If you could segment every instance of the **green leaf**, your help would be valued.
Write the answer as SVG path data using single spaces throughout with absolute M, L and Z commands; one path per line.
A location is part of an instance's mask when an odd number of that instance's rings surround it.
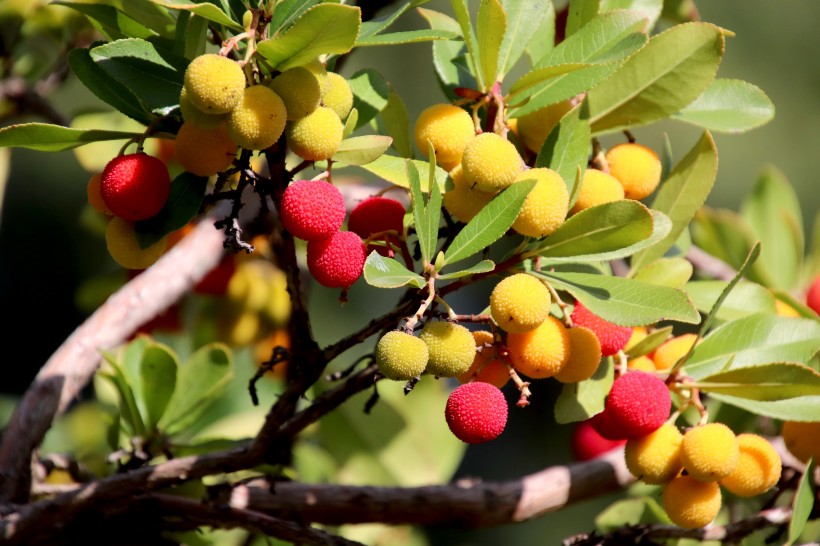
M 427 161 L 413 160 L 408 160 L 404 158 L 397 157 L 384 154 L 375 160 L 365 165 L 358 166 L 395 185 L 406 188 L 410 187 L 405 161 L 412 161 L 416 168 L 425 173 L 428 166 Z M 435 178 L 439 188 L 444 187 L 448 173 L 439 167 L 435 168 Z M 421 181 L 422 186 L 421 189 L 425 192 L 429 191 L 427 179 Z
M 433 65 L 440 85 L 448 99 L 454 100 L 458 98 L 452 90 L 456 87 L 476 88 L 477 85 L 472 75 L 468 71 L 460 69 L 454 61 L 464 54 L 466 47 L 463 40 L 448 40 L 446 41 L 434 41 L 432 45 L 433 57 Z M 422 8 L 418 8 L 418 12 L 427 22 L 431 29 L 458 32 L 461 36 L 461 28 L 456 20 L 440 12 Z
M 601 0 L 599 8 L 601 12 L 619 9 L 629 10 L 634 12 L 638 12 L 645 16 L 649 21 L 649 28 L 653 28 L 655 24 L 661 15 L 664 4 L 664 0 Z
M 476 27 L 481 72 L 483 80 L 489 88 L 496 82 L 498 71 L 500 50 L 506 29 L 506 15 L 502 6 L 500 0 L 481 0 L 479 7 Z
M 770 291 L 756 283 L 740 281 L 731 291 L 718 310 L 716 320 L 722 322 L 734 320 L 756 313 L 766 313 L 773 314 L 775 310 L 774 297 Z M 709 313 L 717 299 L 727 286 L 728 282 L 716 280 L 696 280 L 689 282 L 683 287 L 699 311 L 705 314 Z
M 134 19 L 122 11 L 113 6 L 102 4 L 94 4 L 82 2 L 58 1 L 52 3 L 69 7 L 87 16 L 95 26 L 112 40 L 117 40 L 125 38 L 149 38 L 157 35 L 157 33 Z
M 430 192 L 429 200 L 425 203 L 424 194 L 420 183 L 419 169 L 409 158 L 405 163 L 411 191 L 415 226 L 424 265 L 432 264 L 438 242 L 438 233 L 440 221 L 440 211 L 442 199 L 439 186 L 435 183 Z M 435 164 L 427 164 L 428 169 L 435 169 Z M 435 155 L 431 154 L 432 162 Z
M 578 176 L 583 177 L 588 158 L 591 152 L 591 133 L 584 104 L 577 106 L 564 115 L 546 138 L 536 159 L 535 167 L 547 167 L 559 173 L 567 184 L 568 190 L 572 194 L 573 182 Z M 574 203 L 574 198 L 569 203 L 570 208 Z
M 648 282 L 652 284 L 674 288 L 682 288 L 689 280 L 693 273 L 693 266 L 689 261 L 681 257 L 661 257 L 643 267 L 633 278 L 640 281 Z
M 99 372 L 102 377 L 110 381 L 115 387 L 119 397 L 120 405 L 120 414 L 134 435 L 141 436 L 145 435 L 145 427 L 136 402 L 136 398 L 134 392 L 131 387 L 114 355 L 109 353 L 103 353 L 103 357 L 110 366 L 110 373 L 108 370 Z
M 700 315 L 681 290 L 658 286 L 639 281 L 617 277 L 584 273 L 554 272 L 543 271 L 535 274 L 554 284 L 556 288 L 566 290 L 574 297 L 579 300 L 593 313 L 620 326 L 636 326 L 652 324 L 664 320 L 695 324 L 700 321 Z
M 469 257 L 495 242 L 505 234 L 515 221 L 527 196 L 535 184 L 535 180 L 523 180 L 513 184 L 491 200 L 456 236 L 445 252 L 445 263 L 453 263 Z
M 694 385 L 704 392 L 725 394 L 742 398 L 761 401 L 771 401 L 804 396 L 820 396 L 820 373 L 807 366 L 800 364 L 784 362 L 745 367 L 714 374 L 699 379 Z
M 332 159 L 336 161 L 350 165 L 361 165 L 369 163 L 373 161 L 380 156 L 389 148 L 393 141 L 392 137 L 377 135 L 366 135 L 348 138 L 342 141 Z
M 146 248 L 172 232 L 181 229 L 197 215 L 202 205 L 207 185 L 208 178 L 194 175 L 188 172 L 183 172 L 172 181 L 168 199 L 158 214 L 147 220 L 136 222 L 135 227 L 136 236 L 141 248 Z
M 502 0 L 503 11 L 506 15 L 506 27 L 498 56 L 498 79 L 502 79 L 522 56 L 526 47 L 536 35 L 539 28 L 551 11 L 552 3 L 548 0 Z
M 480 50 L 476 34 L 473 29 L 468 9 L 466 0 L 451 0 L 451 4 L 462 34 L 465 44 L 466 44 L 471 71 L 476 79 L 478 89 L 482 91 L 487 91 L 490 84 L 483 79 L 483 71 L 479 68 L 483 66 L 480 57 Z
M 602 533 L 615 531 L 626 526 L 669 522 L 664 510 L 653 497 L 644 496 L 636 498 L 629 498 L 617 501 L 602 511 L 595 519 L 596 529 Z
M 715 79 L 709 87 L 694 101 L 674 115 L 675 119 L 708 129 L 714 132 L 727 133 L 742 133 L 768 123 L 774 117 L 775 108 L 768 96 L 759 88 L 745 81 L 728 79 Z
M 444 274 L 439 274 L 437 277 L 438 280 L 449 280 L 456 279 L 481 273 L 486 273 L 492 271 L 495 267 L 495 263 L 491 260 L 483 260 L 466 269 Z
M 626 352 L 628 358 L 630 359 L 649 354 L 662 345 L 665 341 L 669 339 L 673 332 L 673 326 L 668 326 L 653 331 L 640 341 L 629 348 Z
M 354 47 L 361 22 L 361 13 L 358 7 L 327 3 L 315 6 L 305 11 L 285 33 L 257 44 L 257 52 L 273 67 L 283 71 L 289 68 L 303 65 L 322 54 L 343 54 L 348 52 Z
M 541 86 L 550 80 L 576 71 L 594 66 L 589 63 L 564 63 L 531 70 L 522 76 L 511 86 L 508 95 L 510 103 L 516 102 L 517 97 L 536 86 Z
M 390 91 L 388 98 L 387 104 L 382 110 L 379 115 L 385 133 L 393 138 L 392 146 L 400 156 L 412 159 L 414 154 L 413 144 L 413 140 L 410 129 L 408 112 L 403 100 L 397 93 Z
M 590 91 L 588 95 L 593 133 L 598 134 L 648 124 L 671 116 L 695 100 L 712 82 L 723 54 L 725 42 L 723 33 L 719 27 L 706 23 L 690 23 L 675 26 L 651 38 L 645 47 L 624 63 L 615 75 Z
M 570 0 L 568 10 L 565 32 L 565 36 L 569 37 L 574 34 L 583 27 L 599 13 L 599 0 Z
M 278 35 L 282 31 L 286 29 L 307 10 L 322 2 L 322 0 L 282 0 L 277 2 L 272 15 L 269 28 L 274 32 L 272 36 Z
M 460 37 L 459 33 L 450 31 L 431 29 L 423 29 L 421 30 L 403 31 L 376 35 L 357 40 L 356 47 L 395 45 L 424 42 L 438 40 L 452 40 Z
M 355 131 L 358 120 L 358 111 L 356 108 L 352 108 L 345 121 L 343 132 L 343 138 L 347 138 L 349 136 Z
M 795 493 L 792 505 L 792 518 L 789 523 L 787 540 L 783 546 L 790 546 L 798 540 L 810 518 L 814 505 L 813 478 L 815 471 L 816 461 L 810 458 L 800 479 L 798 487 Z
M 556 31 L 555 27 L 556 19 L 555 9 L 552 1 L 548 1 L 546 6 L 543 17 L 533 36 L 526 45 L 526 50 L 531 66 L 536 66 L 540 60 L 545 58 L 555 47 L 555 35 Z M 513 3 L 530 5 L 536 2 L 520 2 L 517 0 L 509 0 Z M 504 6 L 509 16 L 512 20 L 513 16 L 511 8 Z
M 406 2 L 395 11 L 389 15 L 372 20 L 363 22 L 361 28 L 359 35 L 359 39 L 365 38 L 379 34 L 388 28 L 402 15 L 409 10 L 425 3 L 430 0 L 412 0 Z
M 372 69 L 362 69 L 354 74 L 348 81 L 354 96 L 353 106 L 358 112 L 358 117 L 356 125 L 357 129 L 369 122 L 387 106 L 390 92 L 388 83 L 380 73 Z
M 191 60 L 205 53 L 206 49 L 208 26 L 208 22 L 206 18 L 197 16 L 190 16 L 186 25 L 180 30 L 181 34 L 181 39 L 183 44 L 182 48 L 176 51 L 180 53 L 186 58 Z
M 93 142 L 112 140 L 124 140 L 138 136 L 139 133 L 128 132 L 66 128 L 62 126 L 43 123 L 26 123 L 0 128 L 0 147 L 19 147 L 42 151 L 52 152 L 70 149 Z
M 635 273 L 644 265 L 662 256 L 675 242 L 704 203 L 711 190 L 717 175 L 717 152 L 714 141 L 707 131 L 679 163 L 675 166 L 667 179 L 657 192 L 651 208 L 662 212 L 669 216 L 673 224 L 672 229 L 665 239 L 653 246 L 634 255 L 631 262 L 631 274 Z
M 237 31 L 242 31 L 242 26 L 233 20 L 221 9 L 216 5 L 208 2 L 196 3 L 188 2 L 177 0 L 150 0 L 158 5 L 171 9 L 188 11 L 204 19 L 220 24 Z M 279 8 L 277 5 L 277 12 Z
M 775 362 L 791 362 L 808 363 L 817 353 L 820 348 L 820 322 L 810 319 L 777 316 L 768 314 L 756 314 L 725 323 L 706 336 L 704 340 L 696 346 L 691 356 L 685 364 L 685 369 L 691 377 L 698 379 L 723 371 L 726 365 L 733 369 Z
M 169 39 L 173 37 L 176 31 L 176 27 L 178 20 L 166 9 L 149 0 L 112 0 L 109 4 L 113 5 L 135 20 L 158 33 L 160 37 Z
M 604 407 L 604 401 L 610 390 L 614 377 L 614 367 L 612 357 L 604 357 L 594 375 L 589 379 L 576 383 L 568 383 L 563 385 L 562 390 L 555 403 L 554 412 L 556 423 L 561 424 L 583 421 L 603 411 Z
M 175 389 L 177 370 L 178 365 L 176 355 L 163 345 L 157 344 L 150 344 L 144 352 L 140 364 L 140 392 L 148 429 L 152 430 L 159 421 L 166 409 Z
M 177 375 L 177 386 L 165 412 L 159 423 L 159 428 L 166 433 L 172 435 L 182 433 L 196 422 L 227 386 L 233 376 L 233 362 L 230 349 L 221 343 L 212 343 L 199 348 L 179 369 Z
M 820 396 L 806 396 L 773 401 L 763 401 L 753 400 L 716 393 L 711 393 L 710 398 L 745 410 L 753 414 L 774 419 L 802 421 L 814 420 L 820 412 Z
M 367 283 L 378 288 L 395 288 L 407 285 L 411 285 L 417 288 L 423 288 L 426 283 L 424 278 L 408 269 L 396 260 L 380 256 L 377 251 L 372 251 L 365 262 L 363 274 Z
M 744 202 L 741 211 L 755 235 L 761 242 L 761 258 L 759 266 L 772 282 L 771 287 L 789 290 L 796 288 L 803 265 L 804 239 L 802 214 L 799 200 L 794 190 L 782 172 L 769 165 L 761 174 L 752 192 Z

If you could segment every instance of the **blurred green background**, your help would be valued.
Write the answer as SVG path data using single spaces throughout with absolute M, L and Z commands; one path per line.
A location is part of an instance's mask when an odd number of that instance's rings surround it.
M 0 308 L 5 314 L 0 340 L 8 355 L 0 385 L 0 394 L 21 393 L 48 357 L 85 317 L 75 304 L 76 287 L 93 276 L 117 271 L 98 236 L 81 227 L 80 218 L 85 204 L 88 175 L 79 165 L 72 152 L 49 154 L 14 148 L 0 221 Z M 780 169 L 793 185 L 803 205 L 804 229 L 810 234 L 820 203 L 820 191 L 815 154 L 820 150 L 820 35 L 816 30 L 820 17 L 820 3 L 815 0 L 725 0 L 699 2 L 701 18 L 737 33 L 729 39 L 718 77 L 744 79 L 762 88 L 776 105 L 776 117 L 771 123 L 743 135 L 715 135 L 720 157 L 718 179 L 708 205 L 735 209 L 752 188 L 761 169 L 769 163 Z M 470 447 L 457 476 L 474 475 L 486 480 L 515 478 L 553 463 L 569 461 L 568 428 L 554 426 L 551 408 L 558 391 L 553 382 L 537 383 L 532 405 L 524 411 L 512 407 L 509 428 L 498 442 Z M 348 76 L 365 66 L 379 70 L 406 102 L 411 120 L 426 106 L 444 100 L 432 70 L 429 43 L 360 49 L 346 62 L 341 73 Z M 428 534 L 432 545 L 502 544 L 556 544 L 571 534 L 592 530 L 592 517 L 614 497 L 608 496 L 523 524 L 483 530 L 433 530 Z M 669 134 L 675 158 L 679 158 L 693 145 L 701 130 L 679 123 L 668 122 L 633 131 L 639 141 L 659 150 L 664 133 Z M 67 117 L 99 104 L 72 79 L 51 98 L 56 108 Z M 422 18 L 410 12 L 399 21 L 395 30 L 425 27 Z M 369 307 L 355 301 L 356 290 L 344 313 L 358 312 L 364 321 Z M 472 298 L 483 302 L 488 286 L 478 286 L 461 297 L 465 304 Z M 433 0 L 424 7 L 450 13 L 449 1 Z M 13 121 L 36 121 L 30 117 Z

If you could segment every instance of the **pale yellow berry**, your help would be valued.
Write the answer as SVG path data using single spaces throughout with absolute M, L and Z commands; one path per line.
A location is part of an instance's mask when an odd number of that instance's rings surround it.
M 445 210 L 462 222 L 466 223 L 473 219 L 484 206 L 492 200 L 493 194 L 486 193 L 470 186 L 465 179 L 463 175 L 463 170 L 460 164 L 453 168 L 449 173 L 453 183 L 453 189 L 445 192 L 442 197 Z
M 466 146 L 461 160 L 465 178 L 470 185 L 475 185 L 479 190 L 491 193 L 495 193 L 511 185 L 524 168 L 524 163 L 514 145 L 509 141 L 495 133 L 483 133 L 469 140 Z
M 547 168 L 536 168 L 523 171 L 518 175 L 516 181 L 535 179 L 537 183 L 529 193 L 517 218 L 512 227 L 515 231 L 526 236 L 539 238 L 544 237 L 554 232 L 564 221 L 567 215 L 569 199 L 568 190 L 561 176 L 557 172 Z
M 694 479 L 690 476 L 683 475 L 675 478 L 665 485 L 663 491 L 663 505 L 667 514 L 674 524 L 681 527 L 694 529 L 706 526 L 714 520 L 720 510 L 722 501 L 720 487 L 717 482 L 701 482 Z
M 329 89 L 322 97 L 322 104 L 331 109 L 338 115 L 341 120 L 345 120 L 352 109 L 354 99 L 351 87 L 347 80 L 339 74 L 332 72 L 328 72 L 327 77 L 330 83 Z
M 517 121 L 516 127 L 519 137 L 527 149 L 535 153 L 539 153 L 547 137 L 560 120 L 572 107 L 571 103 L 567 100 L 554 104 L 545 107 L 520 117 Z
M 685 433 L 682 445 L 681 459 L 684 467 L 689 475 L 698 481 L 719 481 L 732 473 L 737 465 L 739 451 L 737 439 L 731 429 L 722 423 L 714 422 L 692 428 Z
M 224 114 L 229 112 L 240 102 L 246 83 L 245 75 L 239 64 L 232 60 L 216 54 L 204 54 L 195 58 L 188 66 L 184 75 L 184 86 L 187 91 L 187 97 L 196 108 L 207 114 Z
M 566 364 L 553 376 L 562 383 L 575 383 L 589 379 L 594 375 L 600 363 L 602 357 L 600 341 L 594 331 L 582 326 L 576 326 L 567 330 L 569 345 L 569 354 Z
M 630 370 L 635 370 L 647 372 L 655 372 L 657 369 L 652 359 L 644 355 L 639 357 L 627 360 L 627 368 Z
M 551 302 L 551 296 L 544 283 L 528 273 L 518 273 L 502 279 L 494 288 L 490 296 L 490 305 L 492 317 L 499 327 L 508 332 L 523 333 L 533 330 L 542 324 L 548 315 Z
M 211 128 L 202 127 L 195 124 L 186 122 L 181 127 L 177 135 L 175 143 L 175 151 L 177 159 L 185 170 L 198 176 L 210 176 L 226 170 L 232 164 L 237 152 L 237 145 L 228 135 L 227 129 L 224 124 Z
M 291 121 L 299 119 L 311 113 L 320 105 L 320 87 L 315 75 L 303 67 L 293 67 L 276 76 L 269 84 L 270 88 L 283 100 L 287 114 L 287 119 Z
M 275 144 L 283 132 L 287 118 L 286 110 L 282 99 L 268 87 L 261 85 L 257 85 L 246 89 L 240 101 L 230 114 L 227 126 L 229 137 L 240 146 L 248 150 L 263 150 Z
M 429 352 L 429 358 L 426 372 L 441 377 L 454 377 L 465 373 L 472 365 L 476 352 L 474 339 L 470 331 L 462 325 L 441 321 L 427 322 L 419 336 L 427 345 Z
M 620 181 L 624 189 L 625 198 L 639 200 L 650 195 L 657 187 L 660 181 L 662 168 L 660 159 L 656 153 L 648 147 L 635 143 L 623 143 L 610 148 L 605 155 L 609 168 L 610 174 Z
M 612 176 L 597 169 L 588 168 L 585 172 L 581 182 L 581 185 L 576 202 L 571 210 L 572 215 L 576 213 L 591 207 L 624 199 L 625 194 L 622 186 L 618 180 Z
M 325 65 L 317 58 L 304 65 L 303 67 L 310 71 L 314 76 L 319 84 L 320 90 L 322 97 L 329 90 L 331 84 L 327 76 L 328 73 Z
M 320 106 L 309 115 L 288 124 L 286 131 L 287 144 L 295 154 L 307 160 L 314 161 L 329 159 L 336 152 L 343 138 L 343 125 L 337 114 L 329 108 Z
M 469 113 L 460 107 L 445 103 L 432 105 L 421 112 L 415 123 L 414 134 L 415 143 L 423 156 L 427 157 L 429 148 L 428 141 L 432 143 L 436 156 L 436 160 L 445 170 L 449 171 L 459 164 L 466 146 L 475 136 L 475 126 Z
M 666 423 L 653 432 L 641 437 L 628 440 L 625 446 L 625 459 L 627 467 L 632 474 L 646 483 L 651 484 L 659 484 L 667 482 L 676 477 L 682 469 L 681 454 L 681 448 L 683 436 L 673 424 Z
M 180 95 L 179 106 L 184 122 L 188 123 L 192 123 L 202 127 L 211 128 L 224 124 L 227 120 L 227 114 L 208 114 L 201 111 L 188 99 L 188 92 L 184 86 Z
M 538 379 L 551 377 L 560 372 L 565 365 L 569 357 L 569 338 L 565 326 L 556 317 L 548 316 L 541 325 L 532 331 L 521 334 L 509 333 L 507 337 L 507 343 L 510 359 L 515 369 L 532 379 Z
M 379 370 L 387 379 L 406 381 L 418 376 L 423 373 L 427 365 L 429 352 L 427 344 L 421 339 L 403 331 L 395 330 L 385 334 L 377 343 L 375 355 Z
M 105 236 L 108 252 L 117 264 L 126 269 L 145 269 L 158 260 L 166 250 L 168 237 L 164 237 L 155 243 L 145 248 L 141 248 L 136 236 L 133 223 L 115 216 L 111 218 L 107 226 Z
M 696 342 L 699 337 L 693 333 L 687 333 L 671 338 L 658 347 L 652 354 L 652 359 L 657 369 L 662 370 L 670 369 L 679 359 L 683 357 Z
M 737 435 L 737 440 L 739 448 L 739 457 L 736 469 L 719 483 L 729 491 L 739 496 L 748 497 L 760 495 L 771 489 L 779 481 L 782 470 L 782 463 L 779 455 L 770 442 L 759 435 L 748 433 Z

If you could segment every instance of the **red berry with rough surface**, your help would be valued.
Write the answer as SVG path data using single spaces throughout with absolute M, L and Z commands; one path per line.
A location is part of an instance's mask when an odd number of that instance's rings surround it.
M 158 158 L 142 153 L 117 156 L 106 165 L 101 175 L 100 190 L 102 200 L 115 216 L 134 222 L 152 217 L 162 209 L 170 193 L 170 176 L 166 165 Z
M 621 431 L 621 437 L 629 439 L 644 436 L 654 431 L 664 424 L 669 416 L 671 408 L 671 397 L 668 389 L 664 381 L 653 375 L 639 371 L 631 371 L 621 376 L 614 381 L 606 402 L 606 411 L 615 429 Z
M 600 341 L 602 356 L 612 356 L 625 347 L 631 336 L 632 332 L 632 328 L 619 326 L 603 319 L 593 313 L 578 300 L 571 315 L 573 323 L 577 325 L 583 326 L 593 331 Z
M 473 444 L 486 442 L 494 439 L 502 433 L 506 425 L 508 413 L 507 403 L 502 392 L 496 387 L 488 383 L 480 382 L 473 382 L 461 385 L 452 392 L 448 399 L 445 410 L 445 415 L 448 426 L 455 436 L 466 443 Z
M 281 202 L 281 219 L 284 227 L 296 237 L 306 240 L 320 239 L 325 238 L 338 231 L 344 221 L 346 210 L 343 196 L 339 189 L 331 183 L 323 180 L 298 180 L 290 184 L 283 194 Z
M 591 419 L 576 424 L 571 436 L 571 445 L 573 456 L 576 461 L 585 461 L 590 460 L 619 447 L 625 444 L 626 440 L 622 439 L 618 440 L 611 440 L 601 435 L 595 428 Z
M 403 220 L 406 209 L 402 203 L 394 199 L 378 196 L 373 196 L 363 201 L 351 210 L 348 222 L 348 229 L 364 239 L 374 234 L 392 230 L 399 235 L 403 232 Z M 368 251 L 375 249 L 382 255 L 388 255 L 386 246 L 369 245 Z M 381 240 L 397 241 L 397 236 L 385 236 Z
M 361 276 L 366 257 L 362 239 L 355 233 L 348 231 L 344 232 L 337 232 L 327 238 L 309 240 L 307 247 L 307 257 L 308 269 L 316 280 L 324 286 L 334 288 L 345 288 L 351 285 Z

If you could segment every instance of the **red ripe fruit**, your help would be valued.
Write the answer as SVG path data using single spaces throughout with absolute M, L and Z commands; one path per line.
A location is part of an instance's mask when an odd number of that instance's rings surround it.
M 328 237 L 339 230 L 344 220 L 346 211 L 344 199 L 338 188 L 331 183 L 323 180 L 299 180 L 291 183 L 283 193 L 280 210 L 282 223 L 286 229 L 296 237 L 309 241 Z
M 611 418 L 611 412 L 606 410 L 606 406 L 603 411 L 595 415 L 589 419 L 590 426 L 604 439 L 612 441 L 626 441 L 626 439 Z
M 403 230 L 403 219 L 405 212 L 404 205 L 396 200 L 379 196 L 373 196 L 359 203 L 350 213 L 348 221 L 348 229 L 356 233 L 364 239 L 376 233 L 393 230 L 400 234 Z M 382 255 L 388 255 L 386 247 L 373 246 Z M 395 240 L 395 236 L 389 239 Z
M 366 257 L 362 239 L 355 233 L 348 231 L 339 231 L 327 238 L 309 240 L 307 247 L 307 257 L 308 269 L 316 280 L 324 286 L 334 288 L 345 288 L 353 284 L 361 275 Z
M 571 316 L 573 323 L 587 328 L 593 331 L 600 341 L 602 356 L 610 356 L 615 354 L 624 348 L 632 335 L 632 328 L 619 326 L 605 320 L 589 311 L 580 301 L 577 301 Z
M 671 408 L 671 397 L 668 389 L 664 381 L 651 374 L 639 371 L 632 371 L 618 377 L 614 382 L 606 401 L 605 412 L 610 422 L 607 426 L 612 425 L 612 430 L 620 430 L 620 437 L 629 439 L 641 437 L 653 432 L 666 422 L 669 416 Z
M 153 217 L 162 209 L 168 198 L 170 191 L 170 176 L 166 165 L 158 158 L 142 153 L 136 153 L 117 157 L 108 162 L 101 175 L 100 186 L 100 193 L 103 201 L 115 216 L 133 222 Z
M 814 279 L 809 288 L 806 295 L 806 305 L 810 308 L 816 313 L 820 314 L 820 275 L 817 275 Z
M 456 437 L 466 443 L 473 444 L 486 442 L 494 439 L 502 433 L 506 425 L 508 413 L 507 403 L 502 392 L 496 387 L 488 383 L 480 382 L 471 382 L 459 386 L 449 396 L 445 410 L 445 418 L 450 429 Z
M 576 461 L 585 461 L 596 458 L 601 455 L 625 444 L 626 439 L 612 440 L 604 437 L 594 427 L 591 419 L 576 424 L 571 436 L 571 447 L 573 456 Z

